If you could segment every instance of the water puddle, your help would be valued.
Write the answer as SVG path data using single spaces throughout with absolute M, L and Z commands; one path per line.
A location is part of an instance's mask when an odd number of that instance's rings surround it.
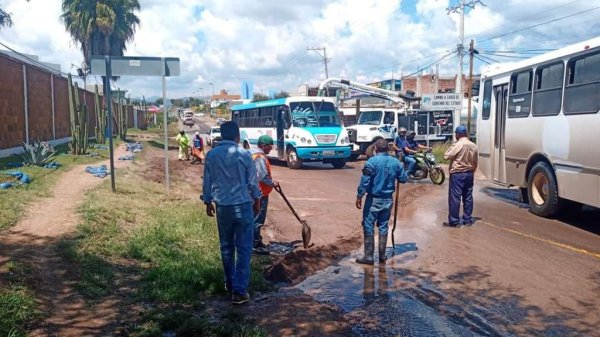
M 404 243 L 396 246 L 396 254 L 385 265 L 365 266 L 358 265 L 354 261 L 360 252 L 355 252 L 349 257 L 308 278 L 296 287 L 320 302 L 328 302 L 337 305 L 354 324 L 354 332 L 361 336 L 392 336 L 425 337 L 447 336 L 452 337 L 507 336 L 499 332 L 484 318 L 486 313 L 468 312 L 461 306 L 443 303 L 449 302 L 444 292 L 428 282 L 426 278 L 422 278 L 413 274 L 405 267 L 418 257 L 418 249 L 415 243 Z M 388 246 L 388 256 L 392 252 Z

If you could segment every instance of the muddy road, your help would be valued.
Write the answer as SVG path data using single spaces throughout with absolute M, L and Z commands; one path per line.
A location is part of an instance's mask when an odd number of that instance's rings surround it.
M 263 233 L 264 240 L 275 243 L 294 243 L 298 250 L 281 259 L 267 273 L 267 277 L 294 285 L 289 291 L 297 291 L 298 300 L 304 303 L 306 294 L 323 307 L 311 306 L 313 320 L 298 324 L 297 316 L 282 317 L 275 325 L 266 318 L 263 323 L 270 326 L 270 334 L 305 336 L 330 335 L 392 336 L 600 336 L 600 210 L 588 209 L 560 220 L 543 219 L 529 213 L 525 205 L 519 204 L 515 191 L 499 188 L 478 177 L 474 194 L 476 223 L 470 227 L 451 228 L 441 227 L 447 215 L 447 184 L 435 186 L 428 182 L 409 183 L 402 186 L 394 248 L 388 240 L 388 255 L 395 254 L 386 264 L 366 268 L 352 262 L 362 248 L 361 211 L 354 207 L 356 188 L 364 161 L 350 163 L 343 169 L 337 170 L 323 164 L 308 164 L 304 170 L 291 170 L 283 165 L 274 165 L 273 174 L 296 209 L 312 228 L 313 246 L 307 250 L 301 249 L 300 226 L 277 193 L 271 194 L 269 211 Z M 278 299 L 253 305 L 273 310 Z M 318 315 L 324 315 L 324 330 L 315 330 L 320 320 Z

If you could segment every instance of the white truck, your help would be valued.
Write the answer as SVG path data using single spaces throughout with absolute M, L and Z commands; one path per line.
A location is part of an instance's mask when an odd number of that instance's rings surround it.
M 397 132 L 397 120 L 398 110 L 394 109 L 380 108 L 361 108 L 357 121 L 355 125 L 346 126 L 350 142 L 353 144 L 352 153 L 350 159 L 355 160 L 362 154 L 364 154 L 369 145 L 380 139 L 384 139 L 392 142 Z

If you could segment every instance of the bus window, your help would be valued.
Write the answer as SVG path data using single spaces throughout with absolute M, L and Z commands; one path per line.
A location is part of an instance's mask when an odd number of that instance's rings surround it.
M 597 113 L 600 108 L 600 99 L 599 95 L 600 89 L 600 53 L 597 53 L 569 60 L 567 68 L 568 74 L 566 88 L 565 86 L 564 111 L 565 114 Z
M 538 67 L 535 73 L 535 81 L 533 97 L 532 116 L 549 116 L 556 115 L 560 112 L 562 100 L 562 89 L 564 73 L 564 64 L 561 62 L 550 65 Z
M 487 80 L 484 84 L 484 88 L 482 104 L 482 119 L 487 120 L 490 118 L 491 105 L 492 91 L 492 80 Z
M 531 80 L 532 70 L 522 72 L 511 75 L 510 87 L 511 85 L 510 92 L 508 110 L 508 118 L 525 117 L 529 116 L 531 104 Z

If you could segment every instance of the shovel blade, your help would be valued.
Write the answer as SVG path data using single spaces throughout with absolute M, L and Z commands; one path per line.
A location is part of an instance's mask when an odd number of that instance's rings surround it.
M 306 222 L 307 221 L 302 221 L 302 235 L 303 245 L 305 249 L 309 246 L 311 238 L 311 229 Z

